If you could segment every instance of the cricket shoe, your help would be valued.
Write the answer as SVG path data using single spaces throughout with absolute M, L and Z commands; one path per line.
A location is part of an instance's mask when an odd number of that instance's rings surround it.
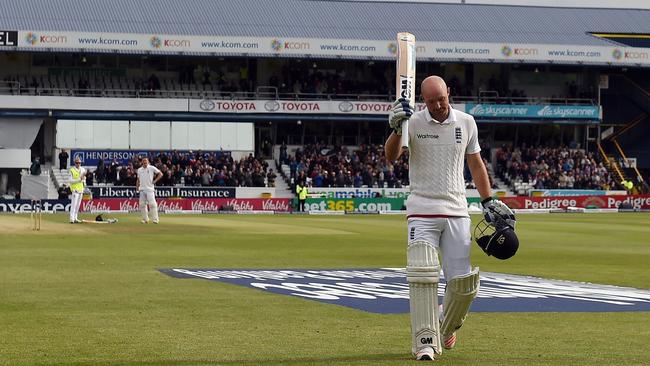
M 446 335 L 448 336 L 443 335 L 443 348 L 446 349 L 450 349 L 454 348 L 457 339 L 456 334 L 456 332 L 454 332 L 450 335 Z M 442 325 L 444 317 L 443 305 L 441 303 L 439 306 L 440 321 L 440 325 Z
M 416 360 L 425 361 L 433 361 L 435 358 L 435 352 L 433 348 L 429 347 L 424 347 L 416 353 Z
M 145 219 L 141 220 L 142 225 L 143 224 L 147 224 L 148 222 L 148 220 L 143 220 Z
M 153 222 L 152 220 L 153 224 L 159 224 L 159 221 L 157 220 L 153 220 Z
M 455 332 L 451 334 L 451 335 L 443 337 L 443 347 L 446 349 L 450 349 L 454 348 L 457 339 L 456 334 L 456 332 Z

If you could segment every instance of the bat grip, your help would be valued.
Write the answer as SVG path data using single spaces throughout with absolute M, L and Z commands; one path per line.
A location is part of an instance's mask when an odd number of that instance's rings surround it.
M 401 145 L 402 148 L 408 148 L 409 144 L 409 140 L 408 135 L 409 137 L 408 126 L 408 120 L 403 122 L 402 126 Z

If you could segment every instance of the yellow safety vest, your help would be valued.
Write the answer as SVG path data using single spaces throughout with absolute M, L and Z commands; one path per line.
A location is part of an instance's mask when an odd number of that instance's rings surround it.
M 84 185 L 83 181 L 80 181 L 76 183 L 71 183 L 70 187 L 71 191 L 82 192 L 83 192 L 84 186 Z M 80 171 L 75 168 L 77 167 L 73 167 L 69 169 L 72 177 L 72 181 L 81 179 L 80 178 Z
M 307 189 L 306 187 L 302 187 L 298 186 L 297 189 L 296 188 L 300 200 L 305 200 L 307 197 Z

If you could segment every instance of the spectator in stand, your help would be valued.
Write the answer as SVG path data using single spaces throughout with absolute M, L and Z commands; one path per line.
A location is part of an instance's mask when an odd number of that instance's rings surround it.
M 86 186 L 92 186 L 94 185 L 93 182 L 94 175 L 92 171 L 88 170 L 85 176 L 85 180 Z
M 64 149 L 63 148 L 59 154 L 58 153 L 59 165 L 59 169 L 62 170 L 67 170 L 67 168 L 69 156 L 68 152 Z
M 29 170 L 31 175 L 41 175 L 41 170 L 40 157 L 35 157 L 31 165 Z
M 120 164 L 117 160 L 118 159 L 113 159 L 113 160 L 109 166 L 109 171 L 107 174 L 107 180 L 111 182 L 116 183 L 118 180 L 118 176 L 119 172 Z
M 270 187 L 275 187 L 275 180 L 277 177 L 277 176 L 273 171 L 273 169 L 269 169 L 269 171 L 267 174 L 267 186 Z
M 65 200 L 69 199 L 69 195 L 71 194 L 70 189 L 67 185 L 63 184 L 57 189 L 57 191 L 59 200 Z
M 95 178 L 98 183 L 104 183 L 105 181 L 105 164 L 103 159 L 99 159 L 97 166 L 95 170 Z
M 279 156 L 280 164 L 285 164 L 288 162 L 287 157 L 288 157 L 287 152 L 287 145 L 283 142 L 280 148 Z
M 361 176 L 361 173 L 357 171 L 354 177 L 353 184 L 355 188 L 361 188 L 363 183 L 363 180 Z

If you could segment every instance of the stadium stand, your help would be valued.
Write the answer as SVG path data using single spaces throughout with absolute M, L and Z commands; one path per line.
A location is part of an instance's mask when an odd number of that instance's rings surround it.
M 607 190 L 620 188 L 597 154 L 583 150 L 564 146 L 556 148 L 544 147 L 528 147 L 524 146 L 515 148 L 505 146 L 496 150 L 496 174 L 510 186 L 518 194 L 527 196 L 529 189 L 598 189 Z
M 516 171 L 504 171 L 491 159 L 490 146 L 512 145 L 555 146 L 577 141 L 585 155 L 610 171 L 597 185 L 614 188 L 623 179 L 637 182 L 636 191 L 643 190 L 650 154 L 638 138 L 648 133 L 650 79 L 641 63 L 616 66 L 628 56 L 620 50 L 631 45 L 627 40 L 592 34 L 601 30 L 615 35 L 629 32 L 650 33 L 649 10 L 510 6 L 408 2 L 341 2 L 284 0 L 280 2 L 262 1 L 251 10 L 243 3 L 197 0 L 191 8 L 166 0 L 142 15 L 131 2 L 119 0 L 115 8 L 105 8 L 95 0 L 81 6 L 65 1 L 27 9 L 16 0 L 3 2 L 3 24 L 10 29 L 45 29 L 21 34 L 19 47 L 3 49 L 0 88 L 1 96 L 94 98 L 92 104 L 124 97 L 135 103 L 140 100 L 209 101 L 367 101 L 381 104 L 394 100 L 394 56 L 389 42 L 396 34 L 382 25 L 395 21 L 389 14 L 409 14 L 410 31 L 415 32 L 427 58 L 418 59 L 418 79 L 430 74 L 442 75 L 448 82 L 453 103 L 475 107 L 479 105 L 603 107 L 602 119 L 587 120 L 569 117 L 557 119 L 515 118 L 500 116 L 476 116 L 487 160 L 494 169 L 493 182 L 496 187 L 502 180 L 516 192 L 539 186 L 586 186 L 597 184 L 583 177 L 583 171 L 537 178 L 526 172 L 530 162 L 516 162 Z M 386 162 L 371 156 L 381 156 L 380 146 L 388 132 L 384 113 L 275 114 L 202 113 L 109 110 L 87 110 L 85 119 L 213 121 L 255 122 L 251 152 L 258 162 L 279 157 L 261 152 L 263 142 L 276 147 L 285 142 L 302 147 L 305 154 L 295 165 L 306 164 L 305 175 L 314 185 L 354 185 L 357 172 L 363 186 L 403 186 L 409 183 L 405 161 Z M 66 41 L 88 42 L 100 32 L 133 36 L 151 32 L 142 48 L 133 51 L 104 48 L 43 48 L 43 39 L 35 36 L 45 32 L 66 32 Z M 200 168 L 161 164 L 168 176 L 163 181 L 173 184 L 216 184 L 259 185 L 220 168 L 218 162 Z M 382 40 L 383 57 L 319 53 L 324 48 L 311 41 L 325 38 L 343 41 Z M 520 52 L 541 54 L 543 45 L 562 45 L 560 48 L 617 47 L 606 62 L 589 60 L 590 53 L 577 52 L 575 61 L 564 58 L 528 60 Z M 168 51 L 153 42 L 168 35 L 188 38 L 209 35 L 232 43 L 206 45 L 205 51 Z M 457 45 L 499 43 L 498 58 L 480 58 L 480 48 L 463 49 L 464 56 L 443 57 L 446 50 L 434 42 L 447 42 Z M 43 131 L 31 152 L 48 160 L 57 153 L 53 150 L 51 141 L 44 143 Z M 243 45 L 241 39 L 252 41 L 250 51 L 232 52 L 225 50 L 232 45 Z M 8 103 L 1 107 L 6 116 L 25 115 Z M 51 124 L 62 118 L 57 109 L 72 109 L 71 115 L 78 118 L 73 105 L 54 109 Z M 611 145 L 598 126 L 614 128 Z M 123 184 L 119 175 L 106 166 L 106 173 L 116 177 L 107 184 Z M 453 20 L 454 30 L 448 27 L 431 19 Z M 636 158 L 638 168 L 629 168 L 625 157 Z M 120 171 L 126 182 L 130 175 L 128 164 Z M 328 146 L 328 155 L 311 150 Z M 292 53 L 289 46 L 305 47 L 298 53 Z M 359 162 L 341 164 L 348 156 Z M 287 12 L 274 18 L 279 6 Z M 304 39 L 308 42 L 292 44 L 291 39 Z M 331 16 L 321 18 L 314 8 Z M 237 161 L 253 171 L 258 167 Z M 174 14 L 174 22 L 167 21 L 167 13 Z M 43 99 L 33 99 L 34 103 L 42 107 Z M 223 14 L 231 14 L 227 22 L 222 22 Z M 376 51 L 377 45 L 362 46 Z M 268 174 L 268 166 L 257 174 Z M 272 45 L 270 53 L 261 49 Z

